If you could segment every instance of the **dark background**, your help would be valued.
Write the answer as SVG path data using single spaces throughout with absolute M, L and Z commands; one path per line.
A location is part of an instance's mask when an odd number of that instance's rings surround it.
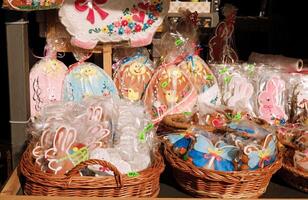
M 234 37 L 237 51 L 241 60 L 246 60 L 252 51 L 263 53 L 280 54 L 287 56 L 308 59 L 308 45 L 307 26 L 308 22 L 307 11 L 303 0 L 270 0 L 266 1 L 265 15 L 269 19 L 264 21 L 252 20 L 244 16 L 258 16 L 260 11 L 263 0 L 223 0 L 221 6 L 225 3 L 231 3 L 238 8 L 238 16 L 242 16 L 237 20 Z M 1 148 L 6 148 L 10 143 L 9 110 L 9 100 L 8 89 L 6 52 L 5 25 L 7 11 L 0 9 L 0 76 L 2 96 L 0 94 L 1 102 L 0 114 L 1 112 L 0 142 Z M 34 23 L 30 23 L 29 28 L 29 39 L 30 47 L 36 55 L 41 55 L 45 41 L 38 38 L 38 26 Z M 35 22 L 35 13 L 31 13 L 27 15 L 31 21 Z M 0 160 L 0 171 L 5 167 L 5 161 Z M 4 175 L 0 173 L 0 185 L 3 183 Z M 205 45 L 208 41 L 200 41 Z M 205 48 L 205 54 L 207 53 Z

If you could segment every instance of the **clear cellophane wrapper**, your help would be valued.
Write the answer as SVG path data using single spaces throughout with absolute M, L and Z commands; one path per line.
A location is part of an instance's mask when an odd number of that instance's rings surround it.
M 299 123 L 304 125 L 308 125 L 308 76 L 307 74 L 295 73 L 287 73 L 283 75 L 288 78 L 287 96 L 288 102 L 287 110 L 288 112 L 289 118 L 288 122 L 293 123 Z
M 273 67 L 265 65 L 261 65 L 257 67 L 258 69 L 256 77 L 257 93 L 256 103 L 257 107 L 257 113 L 260 118 L 265 120 L 269 123 L 273 125 L 284 125 L 288 119 L 287 112 L 287 79 L 283 76 L 282 69 L 277 67 Z
M 155 71 L 147 88 L 143 99 L 148 111 L 152 117 L 153 122 L 156 123 L 160 122 L 166 115 L 184 112 L 191 112 L 192 109 L 197 99 L 197 90 L 194 85 L 188 72 L 179 67 L 179 63 L 183 62 L 187 56 L 192 55 L 195 53 L 197 37 L 197 32 L 186 16 L 184 16 L 178 21 L 172 21 L 168 31 L 161 37 L 161 43 L 159 48 L 161 57 L 161 65 L 155 69 Z
M 142 49 L 138 49 L 133 53 L 128 51 L 126 57 L 124 53 L 118 53 L 117 58 L 118 61 L 112 66 L 115 71 L 114 76 L 114 81 L 119 93 L 120 97 L 127 99 L 131 101 L 137 101 L 141 100 L 144 94 L 146 88 L 153 74 L 154 67 L 153 63 L 150 59 L 147 51 Z M 124 56 L 119 60 L 119 55 Z
M 255 101 L 256 97 L 256 81 L 255 76 L 257 73 L 255 65 L 245 63 L 241 64 L 212 64 L 211 67 L 217 80 L 221 94 L 221 98 L 220 100 L 223 105 L 233 110 L 238 111 L 248 112 L 251 116 L 256 116 L 256 105 Z
M 59 103 L 45 107 L 38 116 L 33 117 L 32 121 L 28 125 L 28 132 L 35 137 L 38 141 L 33 152 L 33 156 L 44 171 L 59 174 L 65 173 L 80 162 L 89 159 L 100 159 L 105 160 L 113 164 L 124 174 L 131 172 L 136 172 L 147 168 L 151 163 L 151 158 L 152 152 L 155 148 L 155 143 L 154 139 L 155 131 L 154 127 L 151 122 L 150 117 L 146 114 L 145 109 L 140 103 L 135 103 L 109 96 L 110 97 L 90 97 L 79 103 L 71 102 Z M 100 166 L 89 166 L 90 170 L 95 172 L 96 175 L 112 175 L 112 172 L 103 170 Z M 74 162 L 68 164 L 69 158 L 74 157 Z M 42 156 L 54 151 L 57 151 L 50 156 Z M 56 159 L 57 168 L 53 168 L 53 164 Z

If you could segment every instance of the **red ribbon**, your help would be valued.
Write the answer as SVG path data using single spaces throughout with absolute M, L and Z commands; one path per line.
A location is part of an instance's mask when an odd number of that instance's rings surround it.
M 89 9 L 87 17 L 87 20 L 92 24 L 94 24 L 95 20 L 94 11 L 95 9 L 97 12 L 100 16 L 103 21 L 109 14 L 103 10 L 99 7 L 99 4 L 104 4 L 109 0 L 76 0 L 75 3 L 75 7 L 78 11 L 83 12 Z M 89 3 L 93 5 L 91 6 L 89 6 Z

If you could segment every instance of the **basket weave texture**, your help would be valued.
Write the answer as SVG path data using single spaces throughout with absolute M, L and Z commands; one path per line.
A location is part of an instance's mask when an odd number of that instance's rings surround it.
M 262 169 L 251 171 L 243 171 L 225 172 L 205 169 L 199 168 L 188 162 L 178 157 L 173 151 L 171 146 L 164 141 L 164 154 L 166 159 L 171 166 L 173 171 L 173 174 L 177 182 L 183 189 L 194 197 L 211 198 L 256 198 L 260 196 L 265 192 L 273 174 L 281 168 L 282 163 L 282 159 L 281 155 L 273 164 Z
M 32 151 L 33 145 L 29 145 L 27 149 L 23 154 L 20 166 L 21 173 L 25 176 L 26 180 L 23 188 L 26 195 L 41 196 L 63 196 L 98 197 L 155 197 L 159 194 L 160 188 L 160 182 L 159 184 L 160 175 L 165 167 L 162 156 L 160 155 L 158 151 L 154 153 L 152 166 L 140 172 L 139 171 L 139 176 L 133 177 L 129 177 L 120 173 L 115 166 L 105 161 L 99 160 L 89 160 L 79 164 L 65 175 L 53 175 L 41 171 L 39 166 L 36 165 L 32 157 Z M 101 177 L 85 176 L 80 176 L 78 171 L 85 168 L 89 165 L 93 165 L 94 164 L 98 164 L 109 169 L 114 172 L 115 176 L 105 176 Z
M 306 172 L 301 171 L 294 167 L 292 157 L 293 159 L 293 154 L 291 150 L 289 149 L 287 149 L 284 154 L 282 168 L 279 173 L 282 179 L 289 185 L 301 191 L 308 193 L 308 173 Z

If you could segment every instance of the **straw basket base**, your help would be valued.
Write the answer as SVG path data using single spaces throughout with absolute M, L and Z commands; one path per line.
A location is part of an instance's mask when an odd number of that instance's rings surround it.
M 195 197 L 210 198 L 256 198 L 265 193 L 271 178 L 274 173 L 281 168 L 282 162 L 282 158 L 281 156 L 271 165 L 265 168 L 252 171 L 245 171 L 225 172 L 203 169 L 195 167 L 194 165 L 181 159 L 173 152 L 171 147 L 166 143 L 164 146 L 164 154 L 166 159 L 172 168 L 174 177 L 177 182 L 186 192 Z
M 303 192 L 308 193 L 308 173 L 301 172 L 299 171 L 294 167 L 289 164 L 285 163 L 284 163 L 282 168 L 280 171 L 281 178 L 289 185 Z
M 175 171 L 174 169 L 173 174 L 178 184 L 179 184 L 181 188 L 193 197 L 204 198 L 257 198 L 264 194 L 268 185 L 268 184 L 264 184 L 258 188 L 255 189 L 255 192 L 252 188 L 251 192 L 244 191 L 246 187 L 235 187 L 235 189 L 233 184 L 229 184 L 224 183 L 224 185 L 221 185 L 221 183 L 217 181 L 211 181 L 207 180 L 199 179 L 192 180 L 190 175 L 184 173 L 176 170 Z M 211 188 L 214 188 L 218 191 L 216 192 Z M 268 182 L 269 183 L 270 179 Z
M 286 148 L 284 152 L 284 156 L 283 161 L 282 168 L 279 172 L 280 177 L 289 185 L 294 188 L 300 190 L 300 191 L 308 193 L 308 172 L 304 172 L 294 167 L 293 161 L 294 151 L 294 150 L 287 148 Z
M 135 187 L 132 191 L 131 187 L 124 187 L 107 190 L 103 188 L 101 190 L 85 189 L 79 190 L 81 189 L 65 189 L 50 187 L 46 187 L 46 186 L 31 182 L 26 183 L 23 189 L 25 195 L 36 196 L 52 196 L 71 197 L 75 196 L 76 197 L 122 197 L 126 198 L 133 197 L 138 197 L 153 198 L 157 197 L 161 189 L 158 187 L 153 188 L 154 185 L 159 185 L 159 180 L 154 180 L 153 182 L 147 183 L 143 185 L 139 185 L 139 188 Z M 152 188 L 151 191 L 147 188 Z
M 23 155 L 20 165 L 20 170 L 25 179 L 25 183 L 23 186 L 24 195 L 41 196 L 61 196 L 65 197 L 69 196 L 88 197 L 142 197 L 144 198 L 157 197 L 160 190 L 160 175 L 163 171 L 165 166 L 162 155 L 157 151 L 153 154 L 153 161 L 151 166 L 140 172 L 138 176 L 134 177 L 129 177 L 126 175 L 120 173 L 115 166 L 105 161 L 99 160 L 89 160 L 79 164 L 65 175 L 54 175 L 42 172 L 39 167 L 33 160 L 32 153 L 33 146 L 30 145 Z M 95 165 L 97 164 L 110 169 L 114 174 L 114 176 L 104 176 L 100 177 L 88 176 L 80 176 L 79 171 L 90 165 Z

